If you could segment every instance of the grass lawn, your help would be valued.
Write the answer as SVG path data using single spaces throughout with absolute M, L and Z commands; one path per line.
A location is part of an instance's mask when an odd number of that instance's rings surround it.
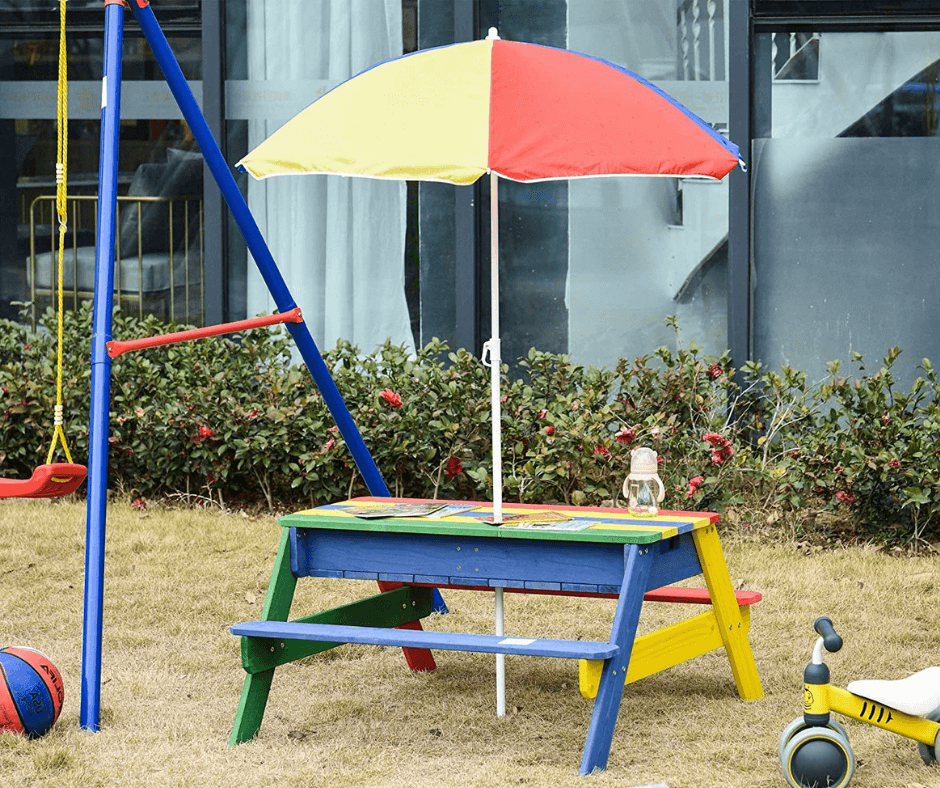
M 858 678 L 899 678 L 940 661 L 938 554 L 905 555 L 864 547 L 814 552 L 804 545 L 722 535 L 735 587 L 760 591 L 765 599 L 753 608 L 751 638 L 766 697 L 750 703 L 739 700 L 722 650 L 626 687 L 607 772 L 585 778 L 576 776 L 593 703 L 579 696 L 576 661 L 507 657 L 507 718 L 496 719 L 493 656 L 439 651 L 435 673 L 411 674 L 399 650 L 347 645 L 278 670 L 259 737 L 232 750 L 226 746 L 243 682 L 238 639 L 227 633 L 230 624 L 259 617 L 279 535 L 275 519 L 216 512 L 153 508 L 141 513 L 119 502 L 108 513 L 101 732 L 79 729 L 85 514 L 84 503 L 0 501 L 0 645 L 28 645 L 49 655 L 62 672 L 67 695 L 61 719 L 45 738 L 34 741 L 0 735 L 0 785 L 75 788 L 298 786 L 568 787 L 578 784 L 608 788 L 664 783 L 673 788 L 768 788 L 785 785 L 777 761 L 778 734 L 802 709 L 801 675 L 815 638 L 811 625 L 816 616 L 827 613 L 845 639 L 845 649 L 828 659 L 836 685 Z M 914 788 L 940 785 L 940 769 L 923 766 L 913 742 L 843 719 L 857 758 L 854 788 Z M 606 640 L 613 601 L 507 596 L 507 633 Z M 369 582 L 301 580 L 293 614 L 313 612 L 376 592 Z M 468 592 L 445 592 L 454 620 L 446 628 L 492 631 L 492 595 Z M 676 619 L 678 606 L 651 603 L 645 606 L 640 628 L 650 629 Z

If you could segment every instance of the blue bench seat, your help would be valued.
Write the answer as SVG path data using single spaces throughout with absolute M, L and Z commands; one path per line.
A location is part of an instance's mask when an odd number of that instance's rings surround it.
M 233 635 L 274 639 L 301 640 L 328 643 L 351 643 L 471 652 L 494 653 L 579 659 L 603 660 L 616 655 L 620 650 L 616 644 L 605 642 L 564 640 L 441 632 L 421 630 L 295 622 L 263 621 L 250 621 L 233 625 L 230 630 Z

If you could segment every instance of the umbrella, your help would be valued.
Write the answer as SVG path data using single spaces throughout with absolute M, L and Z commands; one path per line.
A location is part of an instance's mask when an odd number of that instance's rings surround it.
M 635 175 L 721 179 L 740 162 L 738 148 L 657 87 L 633 73 L 601 59 L 553 47 L 501 40 L 492 27 L 486 39 L 421 51 L 383 62 L 344 82 L 314 102 L 244 157 L 236 166 L 257 178 L 296 174 L 327 173 L 363 177 L 472 183 L 487 173 L 491 179 L 491 338 L 484 346 L 484 362 L 491 366 L 493 497 L 494 522 L 502 522 L 498 230 L 498 176 L 524 182 L 585 177 Z M 502 597 L 497 589 L 497 633 L 502 635 Z

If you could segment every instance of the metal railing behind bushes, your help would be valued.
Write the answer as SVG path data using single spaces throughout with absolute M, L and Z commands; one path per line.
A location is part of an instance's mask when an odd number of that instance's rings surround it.
M 140 317 L 149 314 L 164 319 L 203 326 L 203 291 L 204 273 L 202 200 L 194 196 L 153 197 L 147 196 L 118 196 L 114 278 L 114 302 L 125 311 Z M 80 303 L 93 297 L 95 272 L 97 195 L 72 195 L 67 198 L 68 231 L 66 237 L 63 278 L 67 308 L 76 309 Z M 42 195 L 32 201 L 29 211 L 29 252 L 27 260 L 27 279 L 34 318 L 50 303 L 55 303 L 58 277 L 58 224 L 54 195 Z

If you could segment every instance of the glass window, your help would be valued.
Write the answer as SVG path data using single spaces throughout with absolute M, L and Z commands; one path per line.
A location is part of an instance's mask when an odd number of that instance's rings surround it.
M 414 342 L 405 286 L 406 223 L 409 201 L 406 183 L 320 175 L 281 177 L 258 182 L 239 174 L 248 205 L 316 342 L 323 349 L 334 347 L 338 339 L 350 340 L 368 353 L 387 339 L 413 348 Z M 404 54 L 403 29 L 414 30 L 414 13 L 403 14 L 403 0 L 350 0 L 341 4 L 324 0 L 230 0 L 225 5 L 227 25 L 226 108 L 229 160 L 234 163 L 331 87 L 379 62 Z M 230 230 L 230 315 L 268 313 L 276 307 L 238 235 Z M 374 118 L 378 134 L 383 119 Z
M 683 336 L 718 354 L 727 346 L 727 185 L 691 179 L 601 178 L 532 184 L 499 181 L 502 357 L 510 365 L 531 347 L 550 352 L 567 352 L 579 363 L 613 366 L 620 357 L 644 354 L 675 340 L 664 318 L 677 313 Z M 550 3 L 527 0 L 481 0 L 478 5 L 478 38 L 495 25 L 501 37 L 561 47 L 606 59 L 654 82 L 721 131 L 728 129 L 725 3 L 702 0 L 559 0 Z M 453 336 L 456 306 L 454 270 L 453 189 L 439 184 L 421 185 L 421 339 Z M 484 339 L 488 336 L 489 183 L 480 182 L 476 194 L 479 326 Z M 452 42 L 453 18 L 434 26 L 436 3 L 420 3 L 422 47 Z
M 759 66 L 755 102 L 766 109 L 755 131 L 752 173 L 754 357 L 775 368 L 788 363 L 806 372 L 813 379 L 824 377 L 828 360 L 848 361 L 852 352 L 861 353 L 874 366 L 890 347 L 899 346 L 904 351 L 895 368 L 912 382 L 919 359 L 940 357 L 940 342 L 935 333 L 940 286 L 935 274 L 940 257 L 936 241 L 940 227 L 940 200 L 936 188 L 940 155 L 940 141 L 937 137 L 940 32 L 822 33 L 795 40 L 787 31 L 758 36 L 755 43 Z
M 658 345 L 675 343 L 664 317 L 676 314 L 683 341 L 695 341 L 709 353 L 720 354 L 727 347 L 727 184 L 696 179 L 606 178 L 574 180 L 569 183 L 569 266 L 567 299 L 569 310 L 569 352 L 579 362 L 610 366 L 619 358 L 651 353 Z M 722 132 L 728 130 L 726 44 L 724 3 L 699 0 L 636 2 L 570 0 L 568 49 L 596 54 L 653 82 Z
M 202 160 L 147 45 L 128 12 L 123 50 L 122 111 L 119 153 L 119 218 L 115 285 L 122 307 L 138 314 L 148 313 L 199 323 L 202 309 L 201 230 Z M 30 302 L 40 314 L 52 301 L 58 233 L 55 215 L 56 99 L 59 47 L 59 21 L 56 3 L 5 0 L 0 3 L 0 144 L 16 154 L 0 160 L 0 208 L 6 226 L 17 226 L 17 233 L 0 237 L 0 317 L 18 319 L 20 303 Z M 69 229 L 64 269 L 68 307 L 91 297 L 94 278 L 95 216 L 99 160 L 103 22 L 100 3 L 70 0 L 67 21 L 69 95 L 68 156 Z M 166 3 L 159 11 L 166 19 L 165 32 L 188 80 L 201 80 L 200 1 Z

